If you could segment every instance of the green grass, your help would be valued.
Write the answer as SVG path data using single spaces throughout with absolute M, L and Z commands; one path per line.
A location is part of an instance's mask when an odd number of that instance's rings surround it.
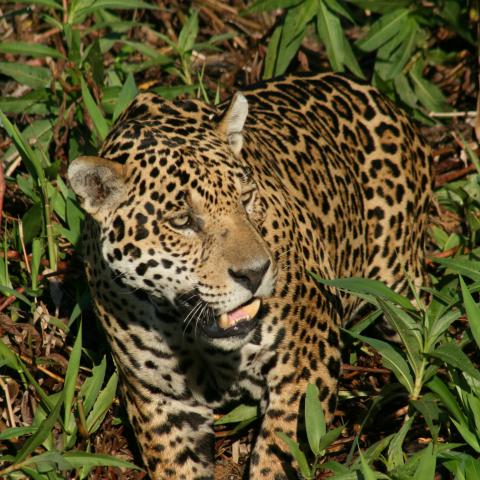
M 18 28 L 0 43 L 0 80 L 3 91 L 0 100 L 2 166 L 7 188 L 2 215 L 0 243 L 0 469 L 1 478 L 62 479 L 65 471 L 74 471 L 75 478 L 104 478 L 110 467 L 124 468 L 125 478 L 135 478 L 138 460 L 126 444 L 123 414 L 117 397 L 117 376 L 93 316 L 78 251 L 83 213 L 64 178 L 68 163 L 79 155 L 95 153 L 113 123 L 139 90 L 149 89 L 168 98 L 192 96 L 216 103 L 246 78 L 241 63 L 230 60 L 240 56 L 248 67 L 259 42 L 261 66 L 247 77 L 254 81 L 295 69 L 305 61 L 313 68 L 328 65 L 336 71 L 348 70 L 371 81 L 426 125 L 436 125 L 432 112 L 448 112 L 453 108 L 473 108 L 474 98 L 458 95 L 458 66 L 473 64 L 476 38 L 472 27 L 479 14 L 475 6 L 452 0 L 433 8 L 414 1 L 353 0 L 257 1 L 238 13 L 206 7 L 202 10 L 158 11 L 156 6 L 134 0 L 68 2 L 68 7 L 54 0 L 6 4 L 3 21 Z M 437 206 L 442 215 L 457 219 L 454 229 L 438 220 L 431 228 L 431 305 L 413 306 L 411 301 L 374 282 L 357 279 L 338 280 L 333 286 L 358 294 L 372 303 L 375 312 L 345 333 L 347 364 L 359 372 L 352 383 L 342 379 L 340 409 L 346 404 L 351 415 L 343 415 L 328 432 L 313 385 L 306 393 L 308 449 L 304 451 L 285 435 L 281 436 L 294 452 L 303 478 L 314 478 L 320 472 L 333 472 L 336 478 L 434 478 L 434 472 L 457 479 L 480 478 L 480 396 L 478 371 L 480 338 L 480 254 L 479 243 L 480 175 L 479 171 L 443 185 L 436 192 Z M 401 338 L 401 346 L 367 337 L 362 329 L 382 313 Z M 229 433 L 233 439 L 257 416 L 251 407 L 241 406 L 217 422 L 219 430 L 224 425 L 236 425 Z M 465 151 L 470 165 L 480 165 L 474 152 L 467 144 L 452 146 L 453 152 Z M 441 88 L 433 83 L 438 72 L 456 72 Z M 402 412 L 383 423 L 382 412 Z M 374 433 L 377 424 L 383 425 L 380 435 Z M 36 38 L 27 33 L 33 24 Z M 268 29 L 272 34 L 258 41 Z M 277 7 L 286 7 L 279 17 Z

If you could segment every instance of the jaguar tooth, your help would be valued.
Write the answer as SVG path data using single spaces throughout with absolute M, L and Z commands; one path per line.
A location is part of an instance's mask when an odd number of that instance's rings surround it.
M 231 327 L 232 326 L 229 321 L 229 318 L 227 313 L 223 313 L 220 317 L 218 322 L 218 326 L 223 329 L 227 329 Z
M 232 327 L 238 323 L 242 321 L 248 321 L 255 317 L 259 310 L 260 309 L 261 301 L 260 299 L 254 299 L 251 303 L 238 308 L 229 312 L 223 313 L 219 318 L 218 322 L 218 326 L 223 329 L 227 329 Z

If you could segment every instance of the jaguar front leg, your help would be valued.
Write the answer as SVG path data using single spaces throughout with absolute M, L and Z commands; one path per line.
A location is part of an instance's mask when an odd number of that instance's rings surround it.
M 186 403 L 158 394 L 147 397 L 137 395 L 132 396 L 130 387 L 126 394 L 128 416 L 135 431 L 138 443 L 151 480 L 214 480 L 214 447 L 213 412 L 207 407 L 193 403 Z
M 286 345 L 278 354 L 277 365 L 268 373 L 269 397 L 259 434 L 250 461 L 250 479 L 266 478 L 276 480 L 298 479 L 298 466 L 294 461 L 287 446 L 275 433 L 283 432 L 295 441 L 300 439 L 303 443 L 306 439 L 304 417 L 304 401 L 307 384 L 312 383 L 318 386 L 326 421 L 330 422 L 333 417 L 336 405 L 337 383 L 340 367 L 340 358 L 337 346 L 329 345 L 327 341 L 321 339 L 319 343 L 322 359 L 313 355 L 314 349 L 310 348 L 310 354 L 301 359 L 302 346 L 298 345 L 294 350 L 290 352 L 290 356 L 296 357 L 293 362 L 286 365 L 282 362 L 282 356 L 285 360 Z M 332 332 L 330 327 L 329 337 L 338 336 Z

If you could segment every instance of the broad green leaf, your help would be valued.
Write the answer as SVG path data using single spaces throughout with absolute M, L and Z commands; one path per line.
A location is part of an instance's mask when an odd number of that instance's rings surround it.
M 35 455 L 25 460 L 22 463 L 29 466 L 36 466 L 37 471 L 40 473 L 45 473 L 50 472 L 54 470 L 72 470 L 73 466 L 68 462 L 60 452 L 54 451 L 49 451 L 36 455 Z
M 156 87 L 151 90 L 166 99 L 172 100 L 181 95 L 187 94 L 191 94 L 195 93 L 198 89 L 198 85 L 180 85 L 176 86 Z
M 317 21 L 317 32 L 326 49 L 329 60 L 333 70 L 340 72 L 344 70 L 343 66 L 344 54 L 344 37 L 340 19 L 329 10 L 323 0 L 318 0 Z
M 81 60 L 81 38 L 79 29 L 74 29 L 70 23 L 68 23 L 63 26 L 64 34 L 68 49 L 68 59 L 72 62 L 76 64 L 80 64 Z
M 178 39 L 178 49 L 182 54 L 191 51 L 194 45 L 196 37 L 197 37 L 199 28 L 198 13 L 196 10 L 193 10 L 180 32 Z
M 357 46 L 362 50 L 368 52 L 374 51 L 383 45 L 395 35 L 399 34 L 404 26 L 410 13 L 410 9 L 406 8 L 398 8 L 384 15 L 372 25 L 366 36 L 357 42 Z
M 29 480 L 45 480 L 45 475 L 38 472 L 39 471 L 35 468 L 31 468 L 27 466 L 26 466 L 21 469 L 22 473 L 26 475 Z M 53 479 L 56 480 L 61 480 L 59 479 Z
M 305 405 L 305 422 L 308 441 L 310 448 L 317 457 L 321 451 L 319 447 L 321 438 L 326 434 L 326 425 L 324 417 L 322 405 L 319 399 L 319 390 L 314 384 L 308 384 L 306 392 Z
M 404 346 L 407 352 L 410 364 L 416 373 L 419 372 L 422 359 L 422 353 L 423 343 L 419 327 L 415 321 L 405 312 L 394 305 L 379 299 L 379 305 L 383 311 L 387 320 L 399 335 Z
M 49 56 L 53 58 L 65 58 L 60 52 L 53 48 L 40 44 L 23 42 L 19 41 L 5 41 L 0 44 L 0 53 L 9 53 L 29 56 L 34 57 L 40 57 Z
M 344 478 L 343 475 L 352 475 L 349 468 L 342 464 L 338 462 L 334 461 L 328 461 L 321 464 L 323 470 L 331 470 L 335 475 L 335 480 L 339 478 Z M 358 480 L 358 476 L 354 473 L 350 480 Z
M 417 310 L 415 308 L 407 298 L 393 291 L 383 283 L 379 281 L 365 278 L 342 278 L 330 280 L 322 278 L 316 274 L 310 273 L 311 276 L 318 282 L 322 284 L 332 286 L 351 293 L 358 293 L 372 295 L 376 297 L 383 298 L 408 310 L 415 311 Z
M 13 78 L 17 82 L 26 85 L 35 89 L 38 88 L 44 88 L 48 87 L 52 80 L 50 69 L 44 67 L 32 66 L 24 64 L 18 63 L 0 62 L 0 73 Z
M 42 206 L 38 203 L 34 203 L 25 213 L 22 218 L 22 223 L 24 234 L 24 240 L 25 244 L 29 245 L 33 239 L 41 234 L 42 230 L 43 223 L 42 214 Z
M 480 262 L 472 258 L 459 258 L 451 259 L 445 258 L 431 257 L 431 260 L 436 263 L 438 263 L 443 266 L 454 272 L 467 277 L 477 282 L 480 282 Z
M 407 33 L 406 39 L 402 45 L 392 57 L 391 66 L 387 71 L 387 78 L 391 79 L 394 78 L 401 73 L 412 55 L 417 42 L 417 34 L 420 27 L 413 18 L 408 18 Z
M 304 453 L 300 449 L 298 444 L 290 438 L 283 432 L 275 432 L 278 437 L 284 442 L 286 443 L 289 448 L 292 455 L 295 459 L 299 465 L 300 473 L 306 478 L 311 478 L 312 473 L 309 465 Z
M 453 417 L 459 422 L 466 423 L 465 417 L 460 406 L 450 390 L 440 378 L 436 376 L 429 381 L 426 385 L 433 392 L 439 397 L 443 404 L 448 410 Z
M 63 454 L 64 459 L 70 463 L 75 468 L 80 468 L 83 466 L 88 466 L 92 467 L 99 466 L 111 466 L 121 468 L 125 468 L 138 470 L 142 470 L 141 468 L 127 461 L 109 455 L 92 453 L 77 451 L 71 451 Z
M 16 290 L 15 289 L 0 285 L 0 293 L 1 293 L 6 296 L 14 296 L 18 299 L 22 301 L 29 306 L 31 306 L 32 302 L 24 295 Z
M 416 44 L 416 33 L 420 27 L 413 18 L 409 17 L 403 30 L 402 41 L 397 47 L 395 52 L 388 55 L 388 59 L 383 68 L 382 75 L 381 75 L 383 79 L 388 80 L 394 79 L 400 74 L 412 55 L 413 50 Z
M 132 101 L 138 92 L 133 75 L 130 73 L 127 78 L 118 96 L 117 102 L 116 102 L 113 114 L 113 121 L 115 121 L 120 115 L 128 106 Z
M 480 373 L 467 356 L 456 343 L 450 342 L 438 347 L 434 352 L 430 352 L 430 355 L 443 361 L 449 365 L 452 366 L 469 375 L 478 381 L 480 381 Z
M 421 459 L 415 472 L 414 478 L 418 479 L 427 480 L 433 480 L 435 477 L 436 461 L 437 455 L 434 449 L 434 445 L 431 443 L 423 450 Z
M 322 437 L 319 443 L 319 449 L 321 453 L 324 450 L 336 440 L 340 435 L 344 429 L 344 428 L 345 427 L 341 426 L 334 429 L 327 431 Z
M 80 239 L 81 235 L 81 223 L 84 218 L 84 214 L 82 210 L 77 206 L 79 205 L 68 197 L 65 202 L 66 210 L 66 220 L 70 230 L 72 238 L 70 241 L 75 245 Z
M 34 121 L 24 129 L 21 133 L 23 140 L 29 144 L 32 148 L 36 148 L 41 152 L 47 155 L 49 145 L 53 135 L 53 124 L 50 120 L 44 119 L 39 119 Z M 19 152 L 14 144 L 7 151 L 5 155 L 5 159 L 11 158 Z
M 41 262 L 43 250 L 43 243 L 42 239 L 38 238 L 34 238 L 32 241 L 32 255 L 31 268 L 32 290 L 36 291 L 38 287 L 38 278 Z
M 433 345 L 436 343 L 440 336 L 444 334 L 452 323 L 459 319 L 461 314 L 460 310 L 453 310 L 448 311 L 443 315 L 439 316 L 434 322 L 425 338 L 425 353 L 428 353 Z
M 106 414 L 113 402 L 116 392 L 118 381 L 118 373 L 113 373 L 104 389 L 100 393 L 91 411 L 86 420 L 88 432 L 93 434 L 98 429 Z
M 410 32 L 409 31 L 408 25 L 413 21 L 411 17 L 408 17 L 405 23 L 405 27 L 400 30 L 399 33 L 391 38 L 377 50 L 377 60 L 381 60 L 386 61 L 390 60 L 394 53 L 398 48 L 405 40 Z
M 388 463 L 389 471 L 404 464 L 405 462 L 405 454 L 402 447 L 406 436 L 410 429 L 414 420 L 414 416 L 412 416 L 405 421 L 400 429 L 393 437 L 389 445 L 388 450 Z
M 364 480 L 376 480 L 377 478 L 376 474 L 368 464 L 361 452 L 360 453 L 361 465 L 361 469 L 363 476 Z
M 73 398 L 74 398 L 80 364 L 80 360 L 82 347 L 82 325 L 80 321 L 77 337 L 74 343 L 70 356 L 65 376 L 64 389 L 64 423 L 66 428 L 68 429 L 70 425 L 70 418 L 72 415 Z
M 441 228 L 435 225 L 430 229 L 430 230 L 432 238 L 435 243 L 441 250 L 445 250 L 444 246 L 447 241 L 449 237 L 449 235 Z
M 438 434 L 439 426 L 440 410 L 436 400 L 436 396 L 432 393 L 428 393 L 423 395 L 420 399 L 411 401 L 414 408 L 422 414 L 427 424 L 433 439 L 435 440 Z
M 6 440 L 32 434 L 37 431 L 37 427 L 29 426 L 23 427 L 16 427 L 8 428 L 0 432 L 0 440 Z M 1 356 L 1 351 L 0 354 Z
M 480 348 L 480 308 L 474 301 L 462 277 L 460 277 L 460 283 L 465 306 L 466 311 L 469 322 L 470 328 L 473 336 L 476 342 L 478 347 Z
M 270 38 L 264 63 L 264 68 L 263 79 L 269 79 L 273 77 L 275 73 L 275 67 L 277 59 L 279 45 L 282 34 L 282 26 L 277 26 L 274 31 Z
M 397 9 L 408 6 L 412 4 L 412 0 L 350 0 L 351 3 L 360 7 L 365 10 L 368 10 L 372 12 L 383 13 L 391 12 L 393 9 Z
M 343 38 L 344 42 L 343 46 L 344 56 L 344 63 L 350 71 L 360 78 L 365 79 L 365 75 L 363 73 L 361 68 L 350 44 L 344 33 Z
M 360 335 L 349 332 L 350 334 L 373 347 L 382 356 L 383 362 L 385 367 L 391 370 L 399 382 L 406 388 L 409 393 L 413 392 L 414 388 L 414 384 L 410 370 L 410 369 L 407 363 L 400 353 L 389 344 L 383 341 Z
M 416 108 L 418 103 L 418 98 L 411 85 L 407 76 L 402 73 L 394 77 L 394 83 L 396 91 L 403 102 L 407 105 L 412 108 Z
M 452 421 L 455 425 L 458 431 L 465 441 L 478 453 L 480 453 L 480 446 L 479 439 L 476 433 L 471 431 L 466 423 L 461 423 L 452 418 Z
M 236 407 L 228 413 L 220 418 L 215 422 L 215 425 L 224 425 L 224 424 L 241 422 L 255 418 L 258 416 L 258 410 L 256 406 L 251 406 L 243 404 Z
M 69 23 L 73 24 L 82 22 L 85 16 L 103 9 L 146 9 L 157 9 L 157 6 L 138 0 L 99 0 L 91 1 L 89 0 L 85 2 L 77 2 L 77 7 L 73 9 L 69 18 Z
M 15 0 L 15 3 L 25 4 L 32 5 L 39 5 L 48 7 L 53 8 L 58 10 L 62 10 L 62 5 L 58 3 L 53 0 Z
M 303 0 L 258 0 L 254 2 L 250 6 L 241 12 L 243 15 L 279 9 L 288 8 L 298 5 Z
M 351 333 L 352 335 L 361 333 L 378 319 L 382 314 L 381 308 L 378 308 L 373 310 L 360 320 L 353 325 L 348 327 L 347 331 Z
M 235 37 L 230 33 L 225 33 L 223 34 L 214 35 L 207 40 L 208 41 L 194 43 L 193 49 L 197 51 L 203 51 L 205 50 L 215 52 L 219 52 L 223 51 L 218 47 L 214 45 L 216 44 Z
M 330 10 L 346 18 L 353 24 L 355 24 L 355 21 L 352 15 L 346 7 L 346 6 L 336 0 L 323 0 L 326 4 Z
M 464 398 L 464 404 L 466 404 L 469 412 L 471 412 L 470 419 L 473 416 L 475 431 L 480 433 L 480 397 L 476 396 L 480 393 L 480 389 L 477 388 L 476 395 L 475 393 L 465 392 L 463 396 Z
M 279 46 L 277 51 L 274 75 L 276 76 L 281 75 L 285 72 L 294 56 L 296 55 L 305 35 L 307 24 L 313 19 L 316 14 L 317 8 L 317 0 L 304 0 L 302 3 L 288 10 L 283 23 Z
M 455 474 L 455 480 L 475 480 L 480 478 L 480 461 L 474 458 L 470 455 L 466 453 L 457 453 L 452 460 L 447 461 L 443 462 L 443 466 L 445 466 L 451 472 Z
M 103 86 L 104 78 L 104 61 L 100 46 L 100 42 L 97 37 L 93 42 L 90 43 L 84 55 L 84 60 L 86 64 L 90 65 L 92 74 L 93 81 L 99 86 Z
M 17 356 L 4 342 L 0 337 L 0 367 L 3 367 L 5 365 L 14 370 L 18 372 L 22 371 L 22 366 Z
M 84 79 L 82 77 L 81 82 L 81 88 L 83 100 L 99 137 L 103 141 L 106 137 L 108 133 L 109 129 L 108 124 L 92 96 Z
M 38 89 L 26 93 L 26 94 L 20 97 L 11 97 L 3 96 L 0 100 L 0 111 L 7 113 L 27 113 L 41 115 L 46 115 L 50 112 L 47 106 L 49 95 L 46 89 Z
M 30 145 L 24 138 L 18 129 L 16 125 L 11 123 L 4 113 L 0 111 L 0 126 L 4 128 L 9 136 L 13 141 L 22 158 L 23 161 L 28 171 L 33 178 L 41 183 L 45 181 L 45 173 L 40 160 L 35 152 Z
M 410 69 L 409 74 L 416 94 L 418 99 L 425 107 L 427 109 L 432 112 L 442 112 L 451 110 L 441 90 L 435 85 L 427 80 L 423 76 L 423 64 L 421 61 L 417 61 L 415 65 Z
M 38 429 L 24 444 L 15 457 L 14 463 L 19 463 L 23 461 L 39 446 L 40 446 L 47 437 L 58 420 L 60 415 L 60 411 L 64 400 L 64 392 L 62 391 L 58 398 L 57 402 L 50 413 L 40 425 Z
M 376 442 L 365 450 L 363 452 L 363 457 L 367 462 L 371 463 L 379 459 L 382 453 L 389 444 L 393 438 L 394 434 L 390 434 Z M 353 464 L 354 467 L 358 467 L 361 465 L 361 461 L 359 457 L 357 457 Z

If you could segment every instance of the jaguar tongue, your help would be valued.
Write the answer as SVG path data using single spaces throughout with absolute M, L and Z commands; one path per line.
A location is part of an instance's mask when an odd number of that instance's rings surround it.
M 236 309 L 226 313 L 222 314 L 219 319 L 218 324 L 220 328 L 225 329 L 231 328 L 241 321 L 247 321 L 253 319 L 260 309 L 261 301 L 260 299 L 254 299 L 251 303 L 242 306 Z

